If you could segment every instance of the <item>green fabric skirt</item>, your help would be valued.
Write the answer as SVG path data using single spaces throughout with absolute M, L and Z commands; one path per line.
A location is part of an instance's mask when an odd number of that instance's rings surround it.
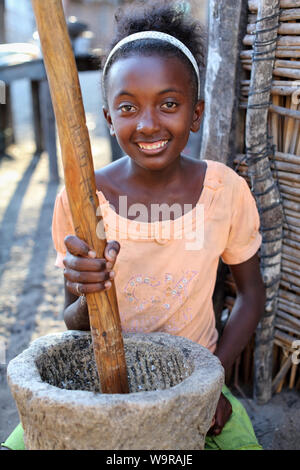
M 230 402 L 232 406 L 232 413 L 230 418 L 224 427 L 220 435 L 216 436 L 206 436 L 205 446 L 205 450 L 262 450 L 262 446 L 260 446 L 257 440 L 249 417 L 244 407 L 232 394 L 228 388 L 224 385 L 222 389 L 222 392 Z M 25 450 L 23 435 L 24 433 L 21 422 L 2 445 L 7 448 L 13 450 Z

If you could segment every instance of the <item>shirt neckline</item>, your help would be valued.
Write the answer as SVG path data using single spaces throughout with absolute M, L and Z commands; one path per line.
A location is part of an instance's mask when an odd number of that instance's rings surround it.
M 203 184 L 202 190 L 199 198 L 195 205 L 191 210 L 179 217 L 173 220 L 167 219 L 162 221 L 158 221 L 148 222 L 132 220 L 127 218 L 120 215 L 111 207 L 109 202 L 106 198 L 102 191 L 96 191 L 98 195 L 100 195 L 104 205 L 106 206 L 106 210 L 104 216 L 108 217 L 112 216 L 116 219 L 118 219 L 124 223 L 132 224 L 132 226 L 137 225 L 142 228 L 143 227 L 147 228 L 153 226 L 159 226 L 167 223 L 172 225 L 175 227 L 178 225 L 182 226 L 182 222 L 189 218 L 192 223 L 196 209 L 202 202 L 205 197 L 206 190 L 209 186 L 210 173 L 211 169 L 211 161 L 207 160 L 202 160 L 206 162 L 206 169 Z

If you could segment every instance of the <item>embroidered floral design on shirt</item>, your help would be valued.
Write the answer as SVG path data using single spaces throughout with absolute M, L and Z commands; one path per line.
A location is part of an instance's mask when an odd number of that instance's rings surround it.
M 123 291 L 128 302 L 131 311 L 140 312 L 149 309 L 148 311 L 155 309 L 156 314 L 164 315 L 168 311 L 172 312 L 174 308 L 178 309 L 184 302 L 190 293 L 189 291 L 192 280 L 197 276 L 198 271 L 186 271 L 179 279 L 175 279 L 171 273 L 164 273 L 159 280 L 156 276 L 137 274 L 131 277 L 128 281 Z

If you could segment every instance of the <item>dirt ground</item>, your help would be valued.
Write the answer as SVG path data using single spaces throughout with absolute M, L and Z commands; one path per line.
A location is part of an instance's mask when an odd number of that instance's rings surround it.
M 34 147 L 28 102 L 22 101 L 22 106 L 17 99 L 14 111 L 16 135 L 16 144 L 7 149 L 11 157 L 0 160 L 0 186 L 1 190 L 0 207 L 0 340 L 0 390 L 0 443 L 4 440 L 19 422 L 18 413 L 6 381 L 6 370 L 8 362 L 26 348 L 33 339 L 49 333 L 64 331 L 65 327 L 62 318 L 63 294 L 63 280 L 61 271 L 54 266 L 55 254 L 51 237 L 51 220 L 55 197 L 63 182 L 58 184 L 49 182 L 48 154 L 44 153 L 39 157 L 33 156 Z M 284 390 L 278 395 L 274 396 L 270 402 L 263 406 L 256 405 L 252 399 L 241 399 L 249 413 L 259 440 L 266 450 L 273 449 L 300 450 L 300 398 L 297 392 L 290 390 Z M 82 83 L 84 101 L 91 138 L 95 167 L 106 165 L 110 160 L 110 150 L 102 121 L 99 114 L 100 104 L 91 92 L 91 87 L 96 87 L 98 78 L 91 74 L 85 74 Z M 26 84 L 19 83 L 15 96 L 26 96 Z

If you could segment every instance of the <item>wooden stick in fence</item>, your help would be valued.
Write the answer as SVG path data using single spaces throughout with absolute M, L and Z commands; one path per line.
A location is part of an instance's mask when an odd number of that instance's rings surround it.
M 291 9 L 281 10 L 280 15 L 280 21 L 287 21 L 300 19 L 300 8 L 293 8 Z
M 277 46 L 300 46 L 300 37 L 296 36 L 279 36 L 277 43 Z M 247 46 L 253 46 L 255 38 L 255 36 L 246 34 L 243 39 L 243 44 Z
M 287 80 L 278 80 L 274 79 L 272 82 L 272 85 L 277 86 L 284 86 L 293 87 L 294 89 L 295 90 L 299 88 L 300 88 L 300 82 Z M 250 86 L 250 81 L 248 80 L 241 80 L 240 82 L 242 86 Z
M 291 353 L 285 361 L 284 362 L 284 358 L 282 359 L 281 368 L 275 377 L 272 382 L 272 392 L 280 393 L 283 385 L 284 384 L 284 380 L 291 366 L 292 362 L 292 357 Z
M 299 51 L 300 48 L 298 43 L 298 46 L 297 44 L 287 45 L 277 44 L 276 46 L 276 50 L 283 51 L 287 50 L 294 51 Z
M 280 161 L 280 160 L 276 158 L 276 154 L 274 160 L 271 165 L 279 171 L 285 172 L 292 173 L 294 177 L 296 177 L 300 184 L 300 177 L 296 175 L 300 174 L 300 161 L 298 164 L 294 163 L 287 162 L 286 160 Z M 287 153 L 283 153 L 283 155 L 287 155 Z M 299 157 L 298 160 L 299 162 Z
M 299 174 L 290 173 L 285 171 L 279 171 L 274 164 L 272 164 L 272 168 L 274 171 L 274 176 L 276 176 L 279 181 L 289 185 L 296 189 L 296 188 L 300 190 Z M 276 172 L 275 170 L 276 167 Z
M 295 310 L 295 312 L 299 312 L 300 298 L 296 293 L 293 293 L 280 288 L 279 291 L 280 302 L 287 304 L 291 306 L 294 306 Z
M 298 267 L 300 263 L 300 258 L 299 249 L 295 249 L 291 247 L 287 244 L 288 238 L 292 240 L 290 241 L 295 241 L 291 239 L 291 234 L 289 233 L 284 233 L 284 243 L 282 249 L 282 253 L 284 256 L 286 260 L 292 260 L 293 263 L 297 264 Z M 299 316 L 300 314 L 300 308 L 299 310 Z
M 290 247 L 287 242 L 287 240 L 286 239 L 283 245 L 283 253 L 287 254 L 294 257 L 292 258 L 295 259 L 299 261 L 300 257 L 299 253 L 300 247 L 295 249 L 295 248 Z
M 275 63 L 275 69 L 278 68 L 282 68 L 299 69 L 300 67 L 300 63 L 299 61 L 285 60 L 276 60 Z M 300 22 L 299 25 L 300 27 Z
M 279 58 L 298 58 L 300 55 L 300 46 L 295 46 L 297 47 L 296 49 L 292 49 L 291 45 L 289 48 L 285 47 L 281 49 L 281 48 L 276 49 L 275 53 L 275 57 Z M 240 54 L 240 58 L 242 62 L 246 61 L 251 64 L 253 51 L 251 50 L 242 50 Z M 279 63 L 281 62 L 293 62 L 291 61 L 279 61 L 279 59 L 276 63 L 278 67 L 283 66 L 288 66 L 287 64 L 285 65 Z M 292 65 L 295 66 L 295 64 Z
M 292 154 L 288 153 L 279 152 L 275 152 L 275 159 L 281 161 L 297 165 L 299 165 L 299 157 L 296 156 Z
M 292 348 L 293 342 L 295 341 L 295 337 L 290 335 L 286 333 L 284 333 L 276 329 L 274 334 L 275 338 L 279 339 L 283 344 L 288 346 L 288 347 Z
M 290 117 L 295 119 L 300 120 L 300 111 L 288 109 L 282 106 L 278 106 L 271 104 L 269 108 L 269 111 L 273 113 L 276 113 L 282 116 L 285 116 Z M 240 105 L 240 108 L 246 109 L 247 107 L 247 103 L 246 103 Z
M 271 118 L 271 130 L 273 138 L 273 143 L 275 146 L 275 150 L 279 150 L 279 136 L 278 132 L 279 128 L 279 117 L 277 113 L 272 113 Z M 274 106 L 279 106 L 279 97 L 277 96 L 272 96 L 272 101 Z
M 290 22 L 292 23 L 281 23 L 278 29 L 278 34 L 283 35 L 299 35 L 300 33 L 300 24 L 298 23 Z M 247 27 L 247 34 L 251 34 L 255 33 L 256 29 L 256 24 L 248 24 Z
M 285 210 L 285 213 L 286 215 L 300 220 L 300 212 L 292 209 L 289 209 L 288 206 Z
M 288 219 L 288 223 L 290 220 L 292 224 L 293 222 L 297 228 L 300 222 L 300 214 L 296 212 L 292 211 L 290 211 L 287 209 L 286 208 L 285 213 L 285 214 Z M 295 262 L 297 262 L 297 258 L 296 257 Z
M 282 331 L 295 335 L 294 339 L 300 338 L 300 334 L 299 330 L 296 329 L 283 320 L 277 318 L 275 324 L 275 326 L 278 330 Z
M 285 274 L 289 274 L 297 278 L 298 278 L 298 282 L 300 282 L 300 264 L 292 263 L 291 263 L 285 259 L 283 259 L 282 262 L 282 273 Z
M 293 125 L 293 131 L 290 139 L 289 146 L 287 146 L 287 151 L 292 152 L 290 153 L 295 153 L 296 149 L 297 141 L 299 137 L 299 132 L 300 124 L 299 120 L 292 120 L 291 128 Z M 291 109 L 294 110 L 298 110 L 299 99 L 300 91 L 297 90 L 292 94 L 291 99 Z
M 297 288 L 298 288 L 300 292 L 300 278 L 295 276 L 290 273 L 288 273 L 284 270 L 282 270 L 281 277 L 282 281 L 284 281 L 288 282 L 290 286 L 296 289 Z
M 300 58 L 300 51 L 297 47 L 297 50 L 293 50 L 290 48 L 286 49 L 282 49 L 284 50 L 278 49 L 275 52 L 275 57 L 284 59 L 285 58 L 292 58 L 296 59 Z
M 280 0 L 280 7 L 281 9 L 290 8 L 295 8 L 300 7 L 300 1 L 298 0 Z M 258 10 L 259 0 L 248 0 L 248 7 L 251 12 L 257 12 Z
M 299 59 L 300 55 L 300 52 L 299 47 L 297 50 L 283 49 L 285 50 L 277 49 L 276 49 L 275 53 L 275 57 L 277 57 L 276 66 L 278 68 L 282 67 L 285 68 L 294 68 L 298 69 L 300 65 L 296 64 L 289 63 L 294 61 L 286 60 L 284 59 Z M 240 59 L 243 66 L 246 70 L 249 70 L 252 63 L 251 57 L 250 56 L 246 56 L 242 57 L 241 55 Z M 242 52 L 251 52 L 252 54 L 252 51 L 248 50 Z
M 284 117 L 283 122 L 283 152 L 288 152 L 289 144 L 291 137 L 293 129 L 293 119 L 288 117 Z M 291 96 L 287 96 L 285 100 L 285 109 L 286 109 L 290 108 L 291 104 Z
M 277 315 L 287 321 L 298 330 L 298 331 L 300 335 L 300 320 L 294 317 L 293 315 L 286 313 L 280 309 L 278 309 Z
M 103 256 L 106 240 L 101 240 L 97 237 L 96 228 L 100 219 L 96 217 L 96 211 L 99 204 L 96 192 L 96 185 L 88 132 L 85 121 L 85 117 L 76 65 L 67 29 L 61 0 L 31 0 L 35 15 L 44 58 L 59 135 L 64 167 L 65 184 L 76 234 L 94 248 L 99 258 Z M 124 393 L 128 392 L 127 374 L 122 334 L 114 283 L 109 291 L 99 294 L 87 294 L 87 300 L 95 357 L 102 393 Z
M 300 288 L 296 286 L 296 285 L 289 281 L 287 283 L 286 281 L 282 279 L 281 282 L 281 286 L 286 289 L 294 292 L 298 294 L 300 294 Z
M 298 364 L 292 364 L 291 369 L 289 384 L 289 389 L 292 389 L 294 386 Z
M 284 300 L 286 300 L 281 297 L 279 297 L 278 304 L 278 311 L 282 312 L 283 313 L 288 313 L 289 314 L 298 321 L 299 318 L 300 320 L 300 314 L 299 307 L 292 303 L 293 302 L 283 303 Z
M 300 139 L 299 137 L 296 150 L 295 154 L 298 156 L 300 156 Z
M 300 198 L 299 195 L 299 190 L 295 188 L 287 186 L 287 185 L 280 183 L 280 189 L 281 193 L 285 196 L 286 195 L 289 199 L 293 201 L 298 202 Z
M 290 201 L 286 199 L 283 199 L 283 204 L 286 211 L 288 209 L 298 213 L 300 217 L 299 210 L 300 212 L 300 201 L 298 204 L 293 201 Z M 300 258 L 300 254 L 299 252 L 299 256 Z
M 299 257 L 300 243 L 300 237 L 294 236 L 296 237 L 288 236 L 290 237 L 285 237 L 284 241 L 283 248 L 289 248 L 291 252 L 291 254 L 297 258 Z
M 299 61 L 285 60 L 277 59 L 274 66 L 275 68 L 274 75 L 279 75 L 279 73 L 276 73 L 277 69 L 283 68 L 284 69 L 300 69 L 300 63 Z M 252 65 L 252 60 L 249 56 L 245 58 L 241 58 L 241 62 L 246 70 L 250 70 Z
M 288 109 L 281 106 L 276 106 L 272 104 L 271 104 L 269 108 L 270 112 L 276 113 L 280 115 L 290 117 L 295 119 L 300 120 L 300 111 Z
M 300 70 L 295 68 L 279 67 L 275 68 L 274 67 L 273 74 L 275 76 L 280 76 L 286 78 L 290 78 L 294 80 L 300 80 Z M 245 66 L 245 68 L 248 67 L 250 66 Z
M 283 225 L 285 232 L 285 233 L 289 234 L 287 236 L 293 237 L 291 236 L 295 235 L 299 235 L 300 237 L 300 229 L 297 227 L 289 223 L 288 225 L 285 221 Z
M 300 218 L 300 213 L 289 209 L 287 208 L 286 207 L 285 212 L 286 216 L 288 216 L 292 218 L 298 222 L 299 224 Z
M 271 95 L 274 96 L 289 96 L 295 93 L 295 87 L 293 86 L 272 86 L 271 89 Z M 242 95 L 247 97 L 249 92 L 250 88 L 246 86 L 242 86 L 244 87 L 241 87 L 241 93 Z
M 300 273 L 299 269 L 293 269 L 288 266 L 284 263 L 282 266 L 282 269 L 283 273 L 289 274 L 294 277 L 292 278 L 298 278 L 299 286 L 300 284 Z
M 297 260 L 293 262 L 285 258 L 286 257 L 282 255 L 282 268 L 284 265 L 284 267 L 292 270 L 299 271 L 300 269 L 300 264 L 299 259 L 297 264 Z
M 280 350 L 283 349 L 287 350 L 285 351 L 293 352 L 293 348 L 290 347 L 284 343 L 280 340 L 276 338 L 274 340 L 274 344 L 277 346 L 279 346 Z

